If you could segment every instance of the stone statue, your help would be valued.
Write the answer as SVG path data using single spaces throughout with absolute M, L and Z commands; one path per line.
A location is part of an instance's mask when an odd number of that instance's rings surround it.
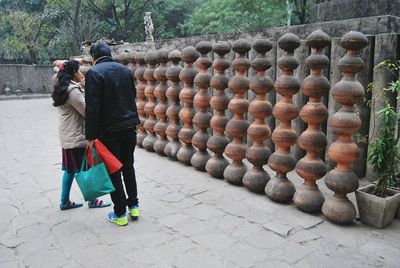
M 11 95 L 12 93 L 12 91 L 9 85 L 9 82 L 6 82 L 6 86 L 4 90 L 4 94 L 7 95 Z
M 144 21 L 145 31 L 146 37 L 146 41 L 149 41 L 154 42 L 153 31 L 154 33 L 154 28 L 153 23 L 151 17 L 151 12 L 145 12 Z

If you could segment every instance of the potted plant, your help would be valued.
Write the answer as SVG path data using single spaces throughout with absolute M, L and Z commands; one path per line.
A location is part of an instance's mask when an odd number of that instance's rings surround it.
M 379 131 L 374 140 L 369 146 L 367 162 L 371 165 L 376 182 L 361 188 L 356 191 L 356 198 L 361 222 L 371 225 L 378 228 L 382 228 L 390 224 L 398 211 L 400 202 L 400 192 L 396 187 L 396 180 L 400 173 L 400 150 L 397 146 L 400 134 L 398 129 L 396 138 L 396 128 L 400 128 L 400 117 L 397 113 L 395 107 L 391 106 L 390 101 L 387 95 L 388 91 L 393 92 L 400 92 L 400 82 L 399 78 L 400 66 L 400 60 L 394 63 L 390 61 L 383 61 L 374 68 L 388 68 L 398 79 L 390 84 L 388 88 L 380 89 L 372 82 L 369 86 L 369 90 L 375 90 L 384 101 L 384 106 L 378 111 L 376 115 L 379 119 L 378 125 Z M 374 100 L 372 100 L 372 107 L 374 104 Z

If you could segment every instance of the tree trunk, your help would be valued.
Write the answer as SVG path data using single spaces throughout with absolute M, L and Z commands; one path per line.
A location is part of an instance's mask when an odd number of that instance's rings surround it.
M 307 0 L 303 0 L 302 7 L 302 24 L 305 24 L 307 22 L 306 19 L 307 4 Z
M 307 20 L 306 19 L 307 4 L 307 0 L 291 0 L 291 1 L 295 7 L 295 11 L 294 12 L 298 18 L 299 20 L 299 24 L 305 24 Z
M 36 53 L 33 48 L 28 47 L 29 54 L 30 58 L 31 64 L 37 64 L 37 57 Z
M 125 10 L 124 11 L 124 41 L 127 41 L 129 36 L 128 37 L 129 27 L 129 19 L 130 21 L 129 14 L 131 1 L 129 0 L 125 0 L 124 5 Z
M 291 26 L 291 18 L 293 9 L 291 5 L 289 0 L 286 0 L 287 10 L 287 14 L 288 16 L 287 21 L 287 25 L 288 27 Z
M 121 24 L 116 7 L 116 4 L 112 2 L 111 9 L 116 25 L 116 29 L 117 35 L 116 37 L 118 41 L 124 38 L 123 28 L 122 28 Z
M 77 0 L 76 3 L 75 11 L 74 15 L 73 28 L 74 29 L 73 34 L 73 38 L 72 43 L 74 51 L 76 55 L 80 54 L 80 40 L 78 40 L 79 19 L 80 12 L 81 0 Z

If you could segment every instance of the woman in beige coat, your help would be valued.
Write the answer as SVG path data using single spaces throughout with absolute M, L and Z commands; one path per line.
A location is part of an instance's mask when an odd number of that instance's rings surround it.
M 54 101 L 53 105 L 58 108 L 59 114 L 59 137 L 62 149 L 62 169 L 64 172 L 62 183 L 61 200 L 60 209 L 63 210 L 75 208 L 82 206 L 82 204 L 70 201 L 69 196 L 75 173 L 79 171 L 82 163 L 87 143 L 84 130 L 85 121 L 85 103 L 84 92 L 79 83 L 83 80 L 83 75 L 79 70 L 79 62 L 74 60 L 70 60 L 65 62 L 59 68 L 52 95 Z M 97 199 L 89 202 L 89 208 L 105 207 L 110 205 L 111 203 Z

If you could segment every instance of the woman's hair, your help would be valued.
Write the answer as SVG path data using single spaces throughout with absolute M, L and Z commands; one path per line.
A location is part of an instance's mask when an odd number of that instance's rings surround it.
M 71 60 L 64 62 L 57 74 L 56 80 L 54 85 L 54 89 L 52 94 L 53 102 L 54 100 L 53 106 L 57 107 L 64 104 L 67 101 L 69 93 L 68 90 L 69 85 L 75 74 L 79 69 L 79 62 L 75 60 Z
M 107 56 L 111 56 L 111 50 L 107 43 L 101 40 L 100 40 L 91 45 L 90 52 L 89 52 L 95 59 L 99 59 L 101 57 Z

